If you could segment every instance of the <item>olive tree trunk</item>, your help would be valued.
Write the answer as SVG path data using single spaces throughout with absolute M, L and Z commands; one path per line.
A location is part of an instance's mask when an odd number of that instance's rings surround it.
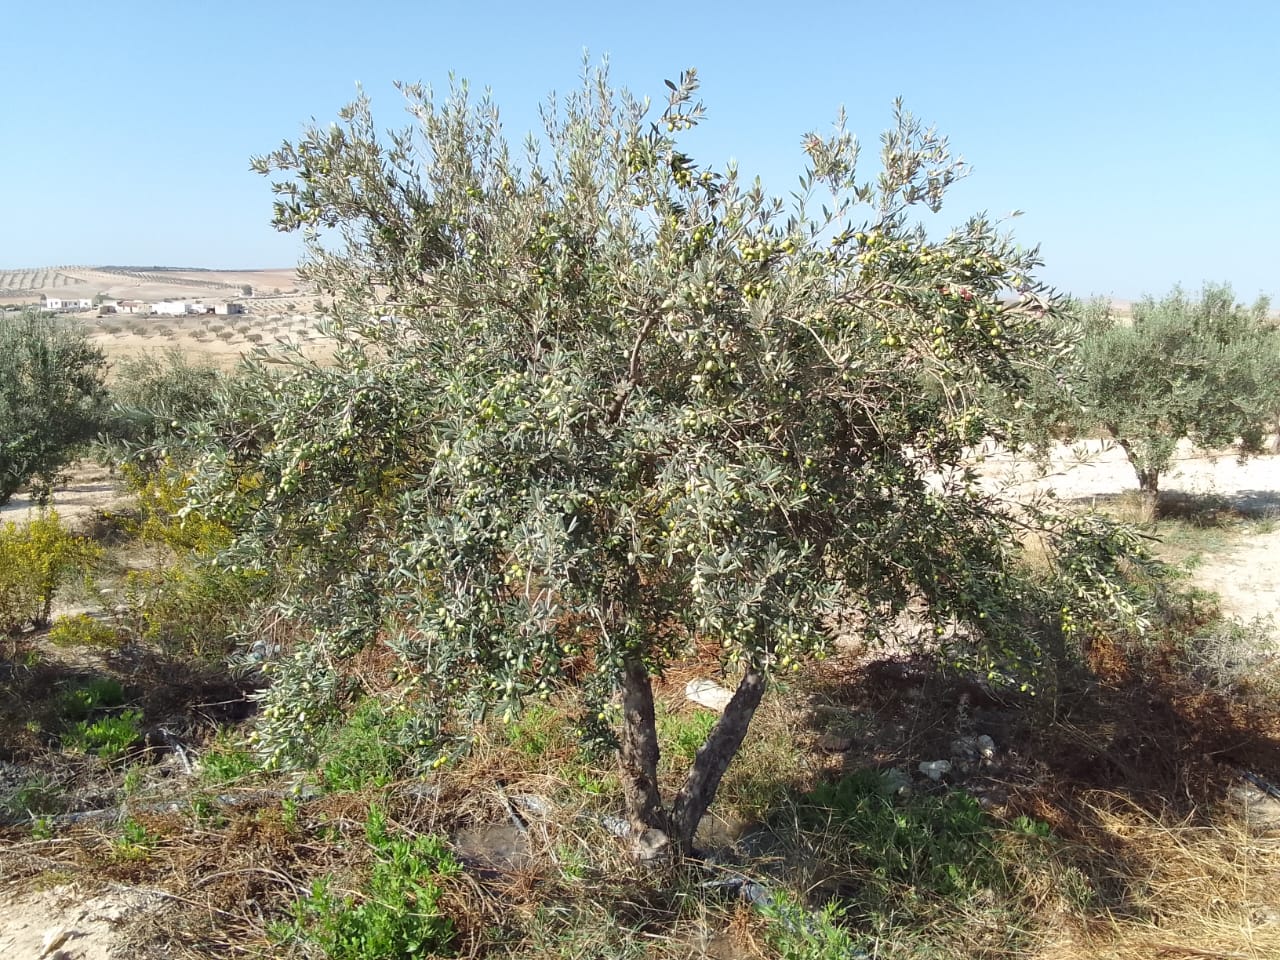
M 1117 427 L 1109 423 L 1105 427 L 1125 454 L 1136 476 L 1143 502 L 1151 518 L 1155 517 L 1158 506 L 1160 469 L 1156 467 L 1142 466 L 1134 451 L 1132 443 L 1120 436 Z
M 654 829 L 665 835 L 677 856 L 690 854 L 698 825 L 714 799 L 724 774 L 741 745 L 767 685 L 765 674 L 757 668 L 748 668 L 725 710 L 697 752 L 690 771 L 668 810 L 663 804 L 657 781 L 657 764 L 660 756 L 650 676 L 642 663 L 629 661 L 623 673 L 623 732 L 620 755 L 621 769 L 628 820 L 637 835 Z

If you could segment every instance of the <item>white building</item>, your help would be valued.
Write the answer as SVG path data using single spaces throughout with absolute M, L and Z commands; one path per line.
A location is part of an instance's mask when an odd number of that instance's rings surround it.
M 202 305 L 184 301 L 171 301 L 165 300 L 154 304 L 152 309 L 155 314 L 167 316 L 181 316 L 205 312 Z
M 230 301 L 224 301 L 213 305 L 213 312 L 218 315 L 240 315 L 245 313 L 244 305 L 238 302 Z
M 57 298 L 45 297 L 44 309 L 51 311 L 63 312 L 89 310 L 94 306 L 91 298 Z

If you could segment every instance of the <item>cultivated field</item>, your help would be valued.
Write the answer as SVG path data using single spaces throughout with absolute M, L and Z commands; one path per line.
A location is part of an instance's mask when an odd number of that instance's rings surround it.
M 244 285 L 252 286 L 255 296 L 272 297 L 306 297 L 308 291 L 301 286 L 293 269 L 242 270 L 238 271 L 188 270 L 143 266 L 83 266 L 0 269 L 0 305 L 18 305 L 38 302 L 41 295 L 91 298 L 100 295 L 107 298 L 144 300 L 217 298 L 224 299 L 241 298 Z

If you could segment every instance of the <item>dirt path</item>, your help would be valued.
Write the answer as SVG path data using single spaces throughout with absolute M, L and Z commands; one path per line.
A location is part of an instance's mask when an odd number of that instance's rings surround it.
M 1054 452 L 1047 475 L 1038 478 L 1036 468 L 1003 451 L 989 456 L 981 469 L 993 484 L 1012 482 L 1019 496 L 1046 490 L 1065 502 L 1107 498 L 1137 490 L 1136 476 L 1119 448 L 1092 440 L 1077 451 L 1065 446 Z M 1280 517 L 1280 455 L 1260 456 L 1241 463 L 1231 454 L 1210 455 L 1184 442 L 1179 446 L 1174 465 L 1161 481 L 1163 494 L 1219 497 L 1239 511 L 1256 518 Z M 1193 574 L 1196 584 L 1220 595 L 1225 613 L 1246 619 L 1275 614 L 1280 608 L 1280 531 L 1249 534 L 1220 552 L 1206 552 Z
M 119 960 L 114 930 L 118 923 L 145 906 L 152 897 L 137 891 L 124 891 L 87 897 L 72 886 L 60 886 L 48 889 L 22 892 L 10 890 L 0 893 L 0 917 L 4 917 L 0 932 L 0 956 L 10 960 L 36 960 L 43 957 L 52 960 Z
M 120 509 L 130 503 L 130 496 L 119 478 L 111 475 L 106 467 L 87 461 L 81 461 L 71 466 L 67 471 L 71 478 L 69 483 L 55 490 L 52 505 L 63 522 L 72 530 L 83 530 L 100 512 Z M 10 502 L 0 507 L 0 522 L 22 522 L 30 518 L 37 509 L 26 492 L 14 494 Z

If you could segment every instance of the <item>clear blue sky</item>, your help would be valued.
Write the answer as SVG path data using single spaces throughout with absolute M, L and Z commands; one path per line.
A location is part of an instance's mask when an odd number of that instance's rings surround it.
M 1026 0 L 1014 2 L 713 2 L 561 3 L 224 0 L 210 3 L 47 0 L 6 5 L 0 71 L 4 140 L 0 153 L 0 267 L 116 263 L 245 268 L 283 266 L 297 261 L 298 241 L 271 229 L 269 185 L 248 170 L 248 159 L 296 136 L 310 117 L 326 123 L 363 83 L 384 126 L 406 121 L 392 80 L 420 80 L 442 88 L 450 70 L 493 89 L 513 141 L 533 125 L 536 105 L 548 91 L 575 85 L 583 49 L 610 56 L 615 81 L 639 93 L 662 94 L 662 80 L 693 64 L 700 70 L 710 121 L 698 135 L 700 161 L 734 159 L 778 193 L 790 189 L 801 166 L 800 136 L 826 127 L 842 103 L 859 138 L 872 143 L 889 120 L 894 96 L 943 131 L 973 167 L 973 176 L 953 192 L 943 217 L 957 224 L 972 212 L 1026 211 L 1013 225 L 1020 242 L 1042 245 L 1046 278 L 1067 291 L 1129 297 L 1209 280 L 1230 281 L 1241 298 L 1280 293 L 1280 72 L 1280 2 Z

